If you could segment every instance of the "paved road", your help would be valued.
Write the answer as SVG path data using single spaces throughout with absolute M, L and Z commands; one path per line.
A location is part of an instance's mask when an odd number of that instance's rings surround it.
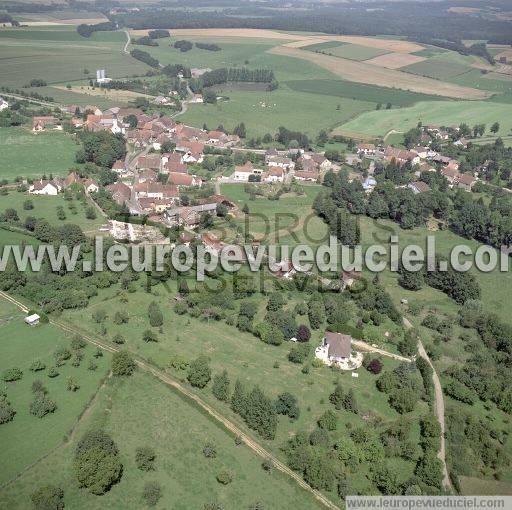
M 454 490 L 448 473 L 446 462 L 446 451 L 445 432 L 446 428 L 445 421 L 445 415 L 444 398 L 442 388 L 439 377 L 420 339 L 418 342 L 418 354 L 432 367 L 433 373 L 432 377 L 434 385 L 435 395 L 435 412 L 439 422 L 441 430 L 440 445 L 440 449 L 438 453 L 438 457 L 441 461 L 443 466 L 443 486 L 447 489 Z M 403 322 L 407 329 L 411 329 L 413 326 L 409 320 L 404 317 Z
M 285 465 L 276 457 L 225 417 L 213 408 L 192 391 L 164 372 L 156 368 L 134 354 L 135 362 L 139 368 L 151 374 L 165 384 L 173 388 L 177 391 L 196 404 L 235 435 L 241 437 L 244 443 L 262 458 L 271 460 L 275 468 L 292 478 L 296 483 L 315 497 L 317 501 L 330 510 L 340 510 L 340 508 L 333 503 L 324 495 L 307 484 L 300 476 Z M 97 338 L 92 337 L 88 334 L 64 322 L 51 319 L 50 323 L 58 327 L 68 333 L 75 335 L 79 335 L 88 342 L 102 349 L 112 353 L 119 352 L 120 348 L 112 346 Z M 28 307 L 19 301 L 5 293 L 0 291 L 0 296 L 9 301 L 25 312 L 28 312 Z

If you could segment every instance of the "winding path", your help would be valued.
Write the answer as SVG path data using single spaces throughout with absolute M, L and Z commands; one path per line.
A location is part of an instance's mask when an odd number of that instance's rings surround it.
M 320 492 L 314 489 L 309 485 L 296 473 L 279 460 L 279 459 L 244 432 L 236 425 L 208 404 L 191 390 L 187 388 L 164 372 L 156 368 L 144 360 L 134 354 L 134 361 L 139 368 L 150 373 L 159 380 L 179 392 L 200 407 L 232 433 L 236 436 L 240 437 L 246 445 L 262 458 L 271 460 L 275 468 L 291 478 L 302 488 L 312 494 L 319 503 L 330 510 L 340 510 L 340 507 L 336 505 Z M 71 334 L 78 334 L 89 343 L 109 352 L 114 353 L 121 350 L 87 334 L 80 330 L 63 322 L 51 319 L 50 323 Z M 28 307 L 21 302 L 0 290 L 0 296 L 12 303 L 25 312 L 28 312 Z
M 447 489 L 453 490 L 453 488 L 448 472 L 446 461 L 446 449 L 445 432 L 446 428 L 445 421 L 445 413 L 444 398 L 441 383 L 438 375 L 420 339 L 418 341 L 418 353 L 431 367 L 433 372 L 432 377 L 434 385 L 435 397 L 435 412 L 440 425 L 441 432 L 440 439 L 440 449 L 437 456 L 441 460 L 443 467 L 443 486 Z M 414 327 L 409 320 L 404 317 L 403 322 L 406 328 L 410 329 Z

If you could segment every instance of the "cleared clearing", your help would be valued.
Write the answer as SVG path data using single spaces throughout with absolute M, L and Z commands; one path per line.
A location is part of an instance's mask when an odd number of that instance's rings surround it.
M 419 56 L 405 53 L 387 53 L 389 54 L 381 55 L 364 61 L 366 63 L 390 69 L 397 69 L 426 60 L 426 57 Z
M 314 53 L 284 46 L 279 46 L 269 50 L 268 53 L 307 60 L 347 80 L 362 83 L 417 92 L 427 94 L 462 99 L 484 99 L 492 96 L 490 92 L 443 82 L 429 78 L 414 75 L 397 70 L 379 67 L 366 63 Z

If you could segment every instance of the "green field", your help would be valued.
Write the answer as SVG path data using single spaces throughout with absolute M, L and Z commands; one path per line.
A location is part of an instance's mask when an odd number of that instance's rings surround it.
M 58 347 L 69 347 L 71 341 L 60 330 L 49 324 L 31 327 L 23 323 L 24 314 L 16 307 L 1 298 L 0 303 L 0 333 L 2 340 L 0 347 L 0 371 L 18 366 L 23 372 L 23 379 L 9 383 L 2 382 L 2 387 L 16 412 L 14 419 L 0 427 L 0 441 L 3 453 L 0 469 L 0 485 L 22 473 L 23 470 L 61 444 L 66 434 L 70 431 L 96 391 L 102 379 L 106 376 L 110 358 L 106 355 L 96 360 L 98 368 L 93 371 L 87 369 L 89 362 L 93 357 L 94 350 L 91 346 L 84 349 L 85 356 L 80 367 L 73 367 L 69 361 L 59 368 L 59 377 L 49 378 L 46 370 L 35 373 L 28 370 L 32 362 L 39 359 L 49 368 L 55 364 L 53 354 Z M 36 379 L 41 379 L 48 390 L 48 395 L 57 405 L 56 411 L 42 418 L 37 418 L 29 413 L 29 405 L 32 399 L 31 384 Z M 67 379 L 71 376 L 79 383 L 80 389 L 75 392 L 67 391 Z
M 2 210 L 6 208 L 14 208 L 18 213 L 20 220 L 23 221 L 28 216 L 32 216 L 39 219 L 42 218 L 47 219 L 51 224 L 60 225 L 67 223 L 78 224 L 86 233 L 97 233 L 97 229 L 106 220 L 98 214 L 96 219 L 87 219 L 85 213 L 85 207 L 84 203 L 75 199 L 71 201 L 66 200 L 62 194 L 54 196 L 31 195 L 28 193 L 22 193 L 12 188 L 7 195 L 1 197 L 0 202 Z M 57 208 L 60 206 L 64 207 L 66 218 L 65 220 L 59 220 L 57 214 Z M 25 210 L 23 205 L 26 200 L 32 201 L 33 209 Z M 75 215 L 69 207 L 72 203 L 75 207 L 76 214 Z M 89 206 L 89 201 L 85 203 Z
M 72 442 L 65 445 L 25 473 L 19 480 L 0 491 L 2 502 L 9 508 L 15 510 L 28 508 L 30 493 L 42 484 L 54 483 L 64 488 L 66 508 L 114 509 L 129 508 L 146 508 L 142 496 L 143 485 L 149 481 L 158 481 L 162 487 L 162 497 L 156 508 L 171 508 L 175 510 L 202 509 L 204 504 L 215 501 L 227 508 L 246 508 L 258 501 L 272 509 L 277 503 L 282 510 L 308 510 L 319 509 L 320 505 L 294 482 L 278 472 L 266 473 L 261 467 L 262 459 L 245 446 L 236 446 L 233 437 L 197 409 L 150 376 L 142 372 L 124 380 L 112 380 L 102 389 L 90 415 L 84 418 L 77 429 Z M 72 473 L 73 450 L 77 441 L 85 431 L 93 427 L 101 427 L 111 434 L 119 447 L 123 470 L 122 480 L 103 496 L 95 496 L 78 488 Z M 147 473 L 137 470 L 134 462 L 135 448 L 150 445 L 156 452 L 155 471 Z M 234 481 L 225 487 L 216 481 L 216 475 L 226 468 L 234 474 Z M 216 445 L 217 458 L 206 459 L 201 451 L 206 443 Z
M 214 128 L 221 124 L 230 131 L 240 122 L 244 122 L 247 129 L 248 137 L 261 136 L 267 133 L 274 133 L 281 126 L 299 130 L 315 137 L 321 129 L 331 129 L 340 123 L 351 119 L 364 112 L 375 108 L 375 104 L 362 101 L 315 94 L 293 92 L 284 85 L 277 90 L 272 92 L 231 91 L 226 93 L 229 101 L 220 101 L 216 104 L 204 104 L 190 105 L 186 113 L 179 118 L 185 123 L 196 126 L 201 126 L 205 123 L 210 128 Z
M 480 101 L 460 101 L 456 102 L 436 101 L 419 102 L 411 107 L 399 109 L 374 111 L 362 114 L 355 119 L 340 126 L 341 130 L 373 136 L 382 136 L 391 130 L 404 131 L 416 126 L 420 122 L 426 125 L 433 124 L 451 126 L 458 126 L 462 121 L 471 126 L 477 123 L 485 123 L 488 127 L 496 121 L 500 123 L 501 128 L 497 135 L 508 134 L 512 128 L 512 105 Z
M 51 96 L 57 100 L 83 104 L 92 102 L 87 95 L 54 89 L 51 84 L 67 85 L 95 75 L 96 69 L 106 69 L 108 77 L 117 78 L 145 74 L 149 67 L 122 52 L 127 36 L 122 32 L 96 32 L 89 39 L 79 36 L 74 26 L 49 26 L 43 27 L 8 29 L 0 29 L 0 48 L 2 73 L 0 77 L 0 84 L 17 88 L 23 87 L 34 78 L 43 78 L 50 86 L 36 89 L 39 94 Z M 86 75 L 83 70 L 88 70 L 90 74 Z M 105 105 L 109 102 L 101 101 Z
M 58 176 L 66 176 L 70 168 L 74 166 L 74 157 L 77 150 L 77 145 L 70 135 L 59 131 L 45 132 L 34 134 L 29 129 L 21 128 L 0 128 L 0 145 L 2 149 L 2 156 L 0 160 L 0 179 L 7 179 L 11 181 L 18 176 L 32 178 L 40 177 L 44 174 Z
M 300 80 L 286 81 L 285 85 L 297 92 L 305 92 L 322 95 L 347 98 L 351 98 L 357 100 L 385 104 L 390 103 L 395 106 L 410 106 L 420 101 L 433 100 L 439 100 L 438 97 L 402 90 L 394 90 L 387 88 L 362 84 L 341 80 L 331 80 L 324 79 L 320 80 Z

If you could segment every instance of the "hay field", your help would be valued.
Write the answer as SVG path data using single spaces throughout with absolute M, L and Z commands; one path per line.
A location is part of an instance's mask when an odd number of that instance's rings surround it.
M 491 93 L 467 87 L 442 82 L 429 78 L 417 76 L 397 70 L 382 68 L 363 62 L 358 62 L 346 59 L 308 52 L 299 49 L 281 46 L 270 49 L 270 53 L 309 61 L 347 80 L 367 84 L 412 91 L 427 94 L 460 99 L 484 99 L 490 97 Z
M 366 63 L 390 69 L 397 69 L 426 60 L 426 57 L 419 56 L 405 53 L 389 53 L 372 58 L 365 61 Z
M 194 37 L 228 37 L 283 40 L 306 39 L 308 40 L 313 39 L 309 36 L 295 36 L 291 34 L 284 33 L 263 29 L 239 29 L 233 28 L 229 29 L 213 28 L 208 29 L 173 29 L 171 32 L 173 38 L 179 38 L 187 36 Z M 149 29 L 142 29 L 140 30 L 130 30 L 130 34 L 136 36 L 148 35 Z
M 72 89 L 67 89 L 67 87 L 62 85 L 56 85 L 51 87 L 58 90 L 66 91 L 70 90 L 76 93 L 94 97 L 101 97 L 109 100 L 127 102 L 139 97 L 145 97 L 150 100 L 155 98 L 155 96 L 127 90 L 119 90 L 100 88 L 93 88 L 85 85 L 81 86 L 73 86 Z

